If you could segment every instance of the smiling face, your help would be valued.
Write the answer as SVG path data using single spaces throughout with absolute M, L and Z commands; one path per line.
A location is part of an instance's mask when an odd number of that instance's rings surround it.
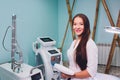
M 78 16 L 74 19 L 73 24 L 73 29 L 75 33 L 77 36 L 81 36 L 84 30 L 84 23 L 82 18 Z

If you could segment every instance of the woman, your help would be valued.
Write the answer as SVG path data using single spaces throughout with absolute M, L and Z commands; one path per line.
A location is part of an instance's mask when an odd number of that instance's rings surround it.
M 86 79 L 87 80 L 91 77 L 94 77 L 97 71 L 97 66 L 98 60 L 97 62 L 98 58 L 97 56 L 98 54 L 98 50 L 94 42 L 90 37 L 90 26 L 88 18 L 83 14 L 77 14 L 73 19 L 72 23 L 73 29 L 77 37 L 72 43 L 71 46 L 68 51 L 69 67 L 71 70 L 75 71 L 75 73 L 72 77 L 74 78 L 71 80 L 77 80 L 78 77 L 78 80 L 82 79 Z M 63 78 L 69 77 L 67 78 L 71 77 L 63 74 L 62 73 Z
M 98 57 L 98 49 L 95 43 L 90 37 L 90 24 L 88 19 L 86 15 L 82 14 L 78 14 L 76 15 L 75 15 L 72 21 L 72 23 L 73 29 L 77 37 L 72 43 L 67 53 L 69 62 L 69 68 L 75 72 L 74 75 L 69 75 L 62 73 L 62 77 L 69 80 L 104 80 L 103 76 L 102 77 L 103 79 L 99 79 L 101 75 L 102 74 L 98 75 L 97 71 Z M 105 73 L 104 75 L 106 76 Z M 107 80 L 106 78 L 105 80 Z

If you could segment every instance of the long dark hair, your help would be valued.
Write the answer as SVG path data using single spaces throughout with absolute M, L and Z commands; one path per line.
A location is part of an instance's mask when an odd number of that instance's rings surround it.
M 90 35 L 90 24 L 88 19 L 86 15 L 82 14 L 78 14 L 74 16 L 72 22 L 72 26 L 74 23 L 74 19 L 77 17 L 79 17 L 83 19 L 84 26 L 84 30 L 81 36 L 82 37 L 81 40 L 78 45 L 76 49 L 76 60 L 75 60 L 77 64 L 78 64 L 81 69 L 81 70 L 85 70 L 87 66 L 87 58 L 86 45 Z

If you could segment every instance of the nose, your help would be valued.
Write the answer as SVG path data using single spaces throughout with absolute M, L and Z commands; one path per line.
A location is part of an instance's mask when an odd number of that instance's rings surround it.
M 80 26 L 78 25 L 76 25 L 76 28 L 80 28 Z

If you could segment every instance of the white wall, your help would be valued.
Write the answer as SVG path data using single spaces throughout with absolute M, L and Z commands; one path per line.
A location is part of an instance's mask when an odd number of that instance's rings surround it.
M 95 38 L 95 42 L 98 43 L 110 43 L 112 42 L 113 34 L 107 33 L 104 31 L 104 27 L 107 25 L 110 25 L 109 21 L 104 8 L 102 2 L 102 0 L 100 0 L 99 13 L 98 19 L 97 30 Z M 90 21 L 91 30 L 91 34 L 92 33 L 94 22 L 95 15 L 96 5 L 96 1 L 98 0 L 76 0 L 76 2 L 74 8 L 72 16 L 73 14 L 73 16 L 78 13 L 83 13 L 87 15 Z M 64 34 L 68 19 L 68 14 L 67 10 L 66 1 L 64 0 L 59 0 L 58 3 L 58 20 L 59 36 L 59 43 L 57 44 L 61 45 L 61 42 L 63 38 Z M 106 2 L 110 11 L 110 12 L 115 24 L 116 24 L 119 10 L 120 10 L 120 0 L 106 0 Z M 64 46 L 63 51 L 63 56 L 64 54 L 63 58 L 66 62 L 67 59 L 66 54 L 67 50 L 69 47 L 71 43 L 72 39 L 71 31 L 70 29 L 70 25 L 69 27 L 69 31 L 68 29 L 67 35 Z M 70 0 L 70 3 L 72 7 L 72 4 L 73 0 Z

